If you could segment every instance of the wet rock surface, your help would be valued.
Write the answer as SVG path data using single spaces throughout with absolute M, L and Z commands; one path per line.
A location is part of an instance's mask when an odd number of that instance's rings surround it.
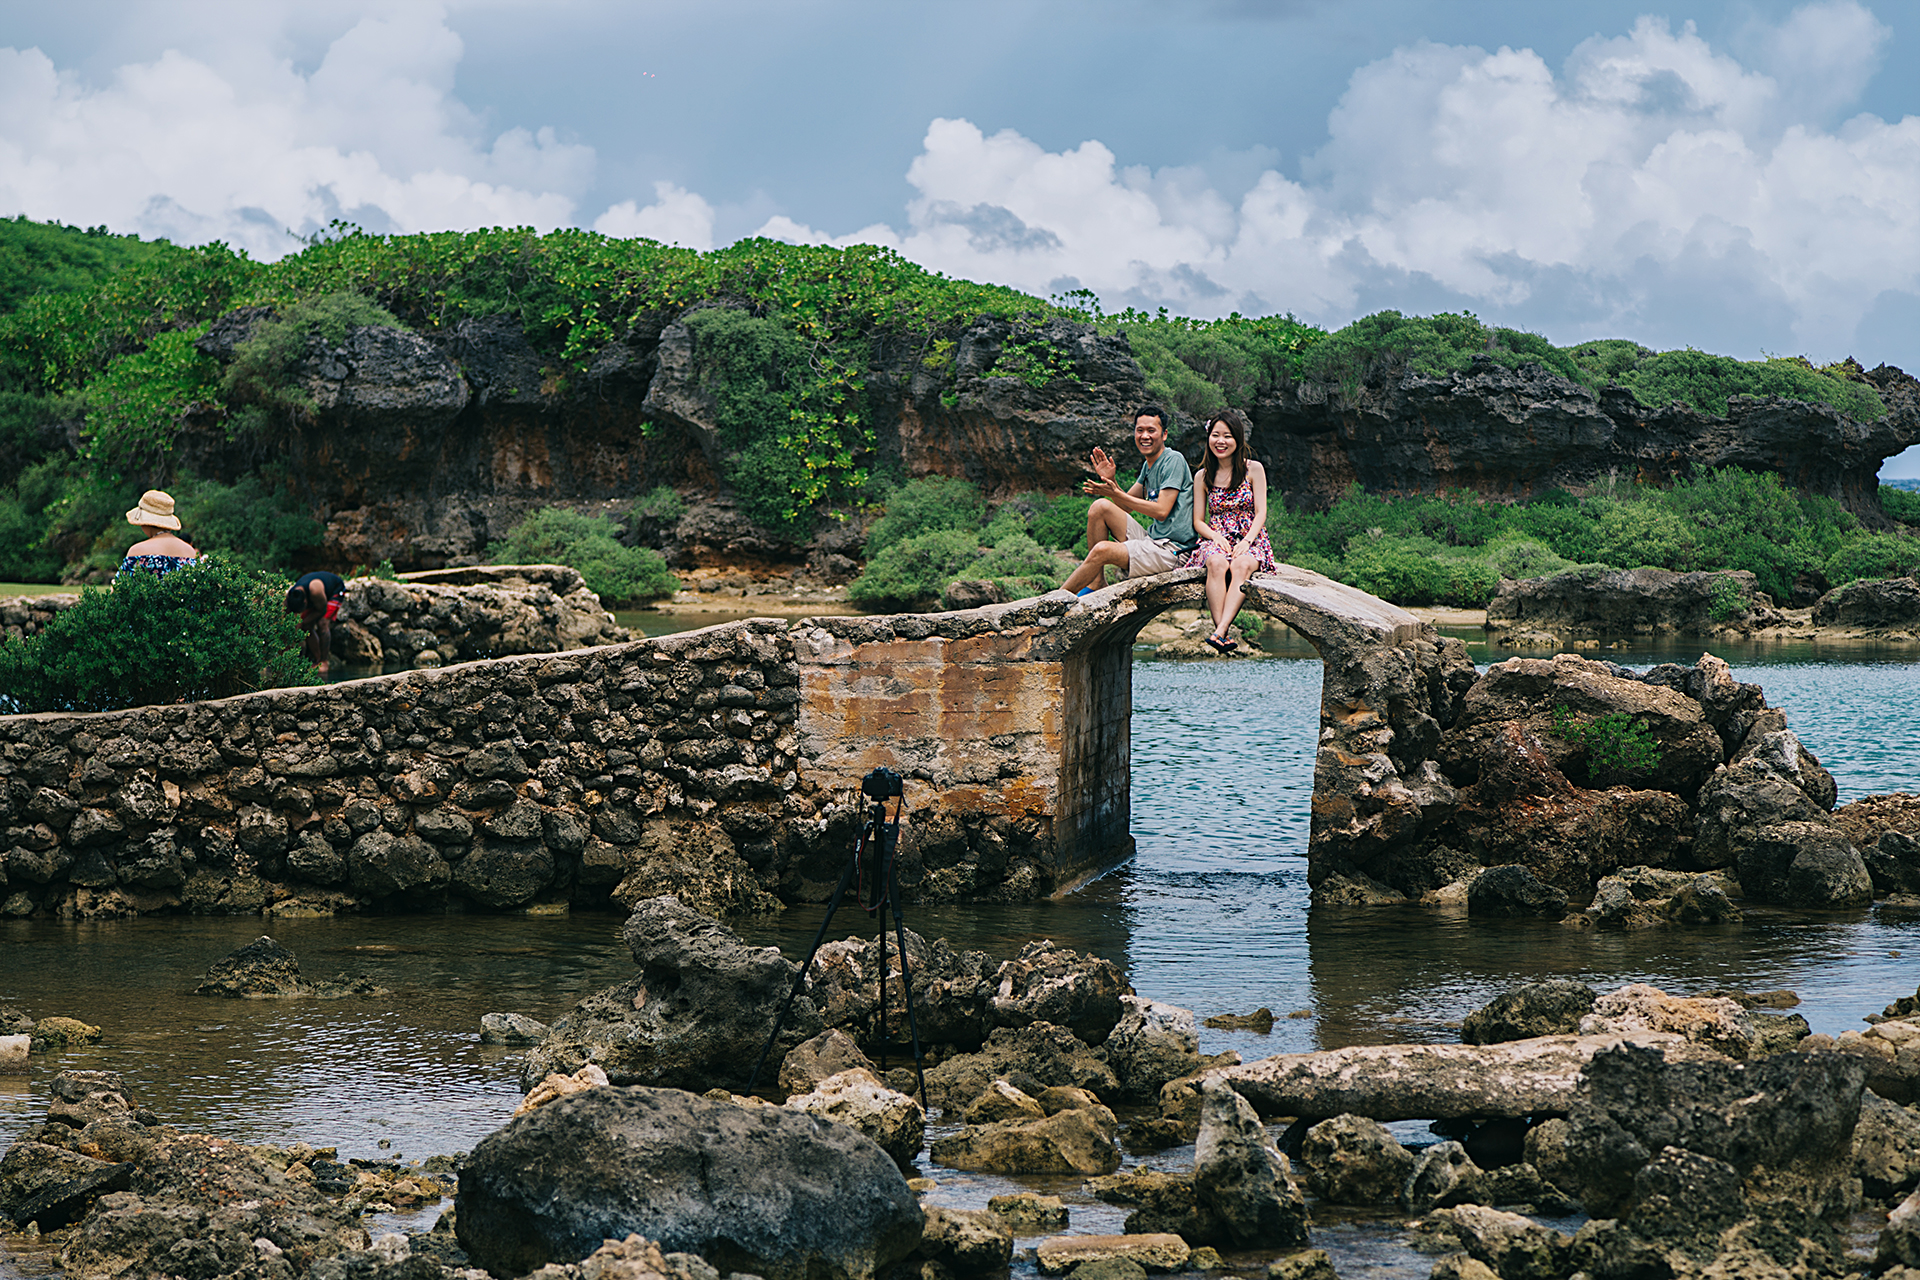
M 1462 1024 L 1462 1039 L 1465 1043 L 1483 1045 L 1542 1036 L 1577 1033 L 1581 1019 L 1593 1009 L 1595 993 L 1588 985 L 1563 978 L 1522 984 L 1500 994 L 1486 1006 L 1469 1014 Z
M 779 1107 L 741 1107 L 672 1090 L 608 1087 L 569 1096 L 514 1121 L 478 1144 L 462 1171 L 457 1219 L 460 1242 L 474 1262 L 505 1275 L 522 1275 L 545 1263 L 582 1260 L 603 1242 L 639 1231 L 668 1251 L 694 1252 L 715 1266 L 779 1280 L 856 1280 L 903 1258 L 921 1241 L 924 1217 L 895 1162 L 870 1140 L 849 1128 Z

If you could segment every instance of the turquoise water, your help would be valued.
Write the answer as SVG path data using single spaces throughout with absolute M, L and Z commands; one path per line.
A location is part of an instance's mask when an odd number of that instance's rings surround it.
M 1247 1058 L 1356 1043 L 1457 1039 L 1452 1023 L 1514 981 L 1549 975 L 1578 977 L 1602 989 L 1644 980 L 1677 992 L 1711 986 L 1797 990 L 1814 1029 L 1835 1034 L 1915 987 L 1920 920 L 1877 907 L 1815 916 L 1753 909 L 1743 925 L 1605 936 L 1532 922 L 1485 922 L 1423 908 L 1309 912 L 1304 857 L 1321 668 L 1298 644 L 1259 662 L 1135 662 L 1133 862 L 1057 903 L 907 909 L 908 926 L 1004 957 L 1040 936 L 1115 960 L 1142 994 L 1211 1014 L 1269 1007 L 1283 1018 L 1269 1035 L 1203 1030 L 1203 1050 L 1237 1049 Z M 338 1145 L 343 1157 L 415 1159 L 466 1149 L 505 1120 L 518 1099 L 515 1052 L 477 1043 L 480 1017 L 515 1010 L 551 1022 L 582 996 L 632 974 L 614 916 L 308 919 L 164 919 L 88 924 L 0 921 L 0 1003 L 81 1018 L 107 1030 L 104 1044 L 35 1060 L 29 1079 L 0 1078 L 0 1147 L 45 1113 L 47 1079 L 62 1066 L 123 1071 L 143 1103 L 177 1126 L 249 1141 Z M 1839 781 L 1842 801 L 1881 790 L 1920 789 L 1920 748 L 1909 733 L 1920 666 L 1905 654 L 1849 650 L 1850 661 L 1820 661 L 1811 647 L 1714 647 L 1746 679 L 1757 680 Z M 187 995 L 208 965 L 267 930 L 296 953 L 308 977 L 366 973 L 393 995 L 338 1002 L 216 1002 Z M 1430 1261 L 1406 1249 L 1393 1222 L 1320 1231 L 1345 1275 L 1426 1276 Z M 821 908 L 806 906 L 741 931 L 800 957 L 819 922 Z M 1014 1181 L 934 1170 L 944 1203 L 970 1204 L 1014 1187 Z M 1697 646 L 1606 652 L 1634 666 L 1698 657 Z M 1077 1199 L 1073 1230 L 1119 1230 L 1118 1212 Z M 39 1272 L 0 1242 L 0 1278 Z M 872 932 L 864 916 L 847 910 L 835 932 Z M 1190 1148 L 1156 1158 L 1171 1168 L 1191 1159 Z M 1073 1192 L 1073 1186 L 1019 1179 L 1036 1189 Z

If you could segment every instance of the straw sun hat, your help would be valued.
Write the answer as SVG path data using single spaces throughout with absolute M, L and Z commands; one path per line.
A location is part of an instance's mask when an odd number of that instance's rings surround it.
M 158 490 L 148 490 L 141 497 L 137 506 L 126 513 L 126 521 L 133 525 L 145 527 L 157 527 L 178 531 L 181 527 L 180 521 L 174 514 L 174 501 L 169 494 Z

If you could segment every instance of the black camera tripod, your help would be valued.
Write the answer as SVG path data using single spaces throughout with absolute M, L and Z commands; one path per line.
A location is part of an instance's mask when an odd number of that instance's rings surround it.
M 891 908 L 900 962 L 916 1079 L 923 1109 L 927 1106 L 921 1047 L 913 1007 L 913 991 L 897 879 L 896 855 L 904 793 L 903 778 L 891 769 L 876 768 L 862 780 L 861 791 L 869 803 L 848 864 L 829 900 L 827 910 L 794 983 L 782 1005 L 772 1031 L 748 1081 L 746 1093 L 751 1094 L 794 1001 L 802 989 L 811 966 L 846 890 L 857 883 L 861 908 L 872 918 Z M 878 940 L 879 947 L 878 1008 L 875 1037 L 879 1047 L 881 1071 L 887 1068 L 886 922 L 882 916 Z M 886 799 L 895 800 L 893 815 L 887 817 Z

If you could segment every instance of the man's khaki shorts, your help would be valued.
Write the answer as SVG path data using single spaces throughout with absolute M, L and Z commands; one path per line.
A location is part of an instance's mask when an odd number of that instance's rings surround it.
M 1129 516 L 1127 525 L 1128 579 L 1137 578 L 1170 571 L 1179 568 L 1186 552 L 1170 540 L 1149 538 L 1145 529 L 1137 520 Z

